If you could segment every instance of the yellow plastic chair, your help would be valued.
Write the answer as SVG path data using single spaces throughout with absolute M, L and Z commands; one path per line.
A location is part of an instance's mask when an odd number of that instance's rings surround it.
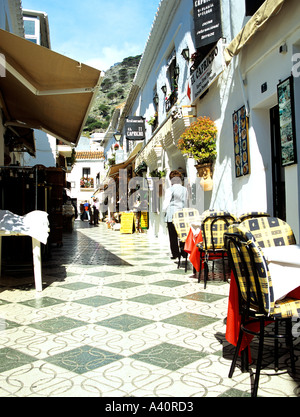
M 292 372 L 295 373 L 295 363 L 293 349 L 292 326 L 292 318 L 300 316 L 300 300 L 286 298 L 279 300 L 274 300 L 272 278 L 262 251 L 256 240 L 257 236 L 261 243 L 272 246 L 282 244 L 290 244 L 294 242 L 293 233 L 289 225 L 277 218 L 268 218 L 268 223 L 264 222 L 264 228 L 259 232 L 256 227 L 254 235 L 247 228 L 251 219 L 240 224 L 230 226 L 224 236 L 225 245 L 238 290 L 239 296 L 239 310 L 241 317 L 239 336 L 229 374 L 229 379 L 233 376 L 244 333 L 259 337 L 259 343 L 255 378 L 252 393 L 253 398 L 257 396 L 260 372 L 262 365 L 264 339 L 270 337 L 275 341 L 275 370 L 278 371 L 278 340 L 284 338 L 289 348 Z M 285 334 L 279 333 L 278 321 L 285 321 L 286 325 Z M 275 322 L 274 331 L 266 331 L 266 325 L 270 322 Z M 267 237 L 265 244 L 261 239 L 260 233 Z M 259 221 L 251 224 L 259 226 L 263 224 Z M 249 324 L 253 325 L 249 330 Z
M 175 227 L 178 236 L 179 250 L 179 257 L 178 268 L 180 267 L 181 257 L 184 257 L 185 261 L 185 272 L 187 272 L 187 262 L 188 254 L 184 250 L 184 246 L 190 230 L 190 226 L 193 220 L 197 219 L 199 216 L 199 212 L 197 209 L 189 208 L 185 208 L 178 210 L 174 213 L 173 218 L 173 223 Z

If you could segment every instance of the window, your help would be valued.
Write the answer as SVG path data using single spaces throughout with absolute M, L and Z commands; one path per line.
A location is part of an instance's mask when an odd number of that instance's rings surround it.
M 170 90 L 171 90 L 170 94 L 166 99 L 166 111 L 169 111 L 174 104 L 176 103 L 178 95 L 178 76 L 179 76 L 177 64 L 176 59 L 176 54 L 175 50 L 173 50 L 168 59 L 167 68 L 168 66 L 167 73 L 167 77 L 169 82 Z
M 83 168 L 83 172 L 82 170 L 83 175 L 81 176 L 85 177 L 89 177 L 90 175 L 90 168 Z
M 266 0 L 246 0 L 245 2 L 246 12 L 246 16 L 251 16 L 255 14 L 255 13 L 264 2 Z
M 35 36 L 36 35 L 35 28 L 35 21 L 33 20 L 25 20 L 24 23 L 25 35 L 31 35 Z
M 90 168 L 83 168 L 82 171 L 82 177 L 80 180 L 80 188 L 93 188 L 94 186 L 94 179 L 90 177 L 91 172 Z
M 26 17 L 24 15 L 24 22 L 25 38 L 28 40 L 37 44 L 40 44 L 40 22 L 38 18 L 34 18 Z

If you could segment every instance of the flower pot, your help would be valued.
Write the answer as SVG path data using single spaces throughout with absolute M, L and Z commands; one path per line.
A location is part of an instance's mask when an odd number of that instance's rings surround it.
M 200 184 L 204 191 L 211 191 L 213 187 L 212 172 L 212 165 L 211 163 L 208 163 L 204 164 L 199 164 L 195 165 L 196 169 L 197 169 L 198 175 L 201 179 Z

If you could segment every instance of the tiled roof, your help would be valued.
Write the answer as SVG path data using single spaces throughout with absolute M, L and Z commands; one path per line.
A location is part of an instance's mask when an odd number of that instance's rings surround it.
M 76 151 L 76 159 L 79 160 L 85 159 L 89 160 L 94 159 L 103 159 L 104 157 L 104 153 L 101 151 Z

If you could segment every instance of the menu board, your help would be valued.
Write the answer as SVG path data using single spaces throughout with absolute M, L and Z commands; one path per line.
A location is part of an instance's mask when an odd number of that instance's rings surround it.
M 132 234 L 134 231 L 134 213 L 122 213 L 121 218 L 121 224 L 120 233 L 127 234 Z
M 148 229 L 148 212 L 141 212 L 140 224 L 142 229 Z
M 245 175 L 250 174 L 250 164 L 249 151 L 248 128 L 248 117 L 246 116 L 246 112 L 245 105 L 237 111 L 233 113 L 233 122 L 234 144 L 235 166 L 236 177 L 240 177 Z

